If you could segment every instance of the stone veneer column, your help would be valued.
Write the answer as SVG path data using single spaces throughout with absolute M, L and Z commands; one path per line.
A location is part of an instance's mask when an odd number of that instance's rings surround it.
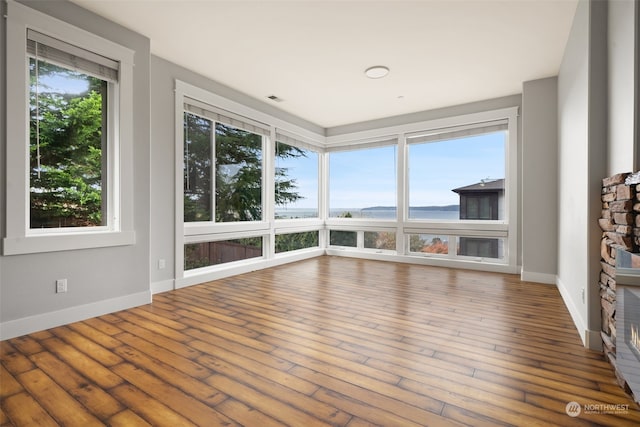
M 611 176 L 602 180 L 602 213 L 599 223 L 603 231 L 601 243 L 601 270 L 599 283 L 601 302 L 602 326 L 601 334 L 603 342 L 604 354 L 611 364 L 616 367 L 616 322 L 615 318 L 616 296 L 615 261 L 616 249 L 620 248 L 635 253 L 640 241 L 640 203 L 636 185 L 625 185 L 625 179 L 631 174 L 623 173 Z M 619 382 L 624 388 L 624 381 L 616 369 L 616 374 Z

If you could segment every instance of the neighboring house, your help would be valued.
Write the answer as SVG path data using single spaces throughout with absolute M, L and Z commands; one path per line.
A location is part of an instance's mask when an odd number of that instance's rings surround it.
M 504 179 L 497 179 L 493 180 L 485 179 L 478 183 L 458 188 L 451 190 L 460 195 L 460 211 L 459 218 L 462 220 L 497 220 L 502 219 L 503 215 L 504 197 Z M 460 237 L 459 242 L 459 255 L 489 258 L 501 258 L 502 246 L 500 239 L 494 239 L 470 237 Z

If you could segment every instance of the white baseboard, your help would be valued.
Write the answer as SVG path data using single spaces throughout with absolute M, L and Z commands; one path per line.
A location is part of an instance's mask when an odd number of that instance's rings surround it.
M 172 279 L 168 279 L 170 280 L 165 280 L 151 283 L 151 294 L 153 295 L 164 292 L 170 291 L 175 289 L 175 281 Z
M 556 283 L 556 275 L 554 274 L 543 273 L 524 271 L 524 269 L 521 273 L 521 280 L 523 281 L 555 285 Z
M 509 274 L 515 274 L 519 271 L 517 267 L 512 267 L 506 264 L 473 261 L 471 260 L 455 260 L 437 257 L 417 256 L 405 256 L 392 253 L 381 253 L 369 251 L 360 251 L 352 249 L 332 248 L 328 248 L 325 255 L 363 259 L 395 262 L 409 264 L 425 265 L 432 266 L 482 271 L 495 272 Z
M 177 279 L 175 283 L 175 289 L 186 287 L 241 274 L 289 263 L 317 257 L 321 256 L 325 253 L 323 249 L 313 249 L 309 250 L 292 251 L 288 253 L 280 254 L 273 258 L 269 259 L 248 260 L 244 261 L 232 262 L 210 271 L 203 271 L 202 273 L 189 275 L 181 279 Z
M 580 313 L 574 302 L 570 297 L 570 293 L 568 289 L 561 279 L 557 277 L 556 281 L 556 285 L 570 314 L 582 341 L 585 347 L 595 351 L 602 351 L 602 345 L 600 333 L 601 332 L 589 330 L 585 321 L 580 314 Z
M 142 305 L 147 304 L 151 302 L 151 295 L 150 290 L 138 293 L 124 296 L 56 311 L 45 313 L 0 323 L 0 340 L 4 340 L 47 329 L 71 323 L 106 314 Z

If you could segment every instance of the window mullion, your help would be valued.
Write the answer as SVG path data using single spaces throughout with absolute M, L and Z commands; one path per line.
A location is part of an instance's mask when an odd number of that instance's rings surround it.
M 404 255 L 408 253 L 409 246 L 403 232 L 408 214 L 409 201 L 408 196 L 408 173 L 407 169 L 408 163 L 408 151 L 405 134 L 402 133 L 398 135 L 398 143 L 396 153 L 396 160 L 397 192 L 397 209 L 396 218 L 397 222 L 396 231 L 396 253 L 400 255 Z
M 109 208 L 111 205 L 113 189 L 109 182 L 112 182 L 109 171 L 112 157 L 109 147 L 109 139 L 111 135 L 109 131 L 110 126 L 109 109 L 110 105 L 109 101 L 110 97 L 109 85 L 106 81 L 102 81 L 103 93 L 107 95 L 102 97 L 102 121 L 101 144 L 102 167 L 101 174 L 101 189 L 103 198 L 103 202 L 101 208 L 101 213 L 103 220 L 103 224 L 109 227 L 114 225 Z
M 216 201 L 217 197 L 216 192 L 216 186 L 217 170 L 218 166 L 217 162 L 216 145 L 216 134 L 217 136 L 216 127 L 217 122 L 213 121 L 211 123 L 210 144 L 210 148 L 211 156 L 209 168 L 210 180 L 210 202 L 211 216 L 210 221 L 215 224 L 216 220 Z

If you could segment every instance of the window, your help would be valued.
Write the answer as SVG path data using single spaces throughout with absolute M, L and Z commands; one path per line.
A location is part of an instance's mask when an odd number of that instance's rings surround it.
M 439 135 L 411 136 L 408 140 L 409 219 L 449 220 L 476 219 L 496 220 L 504 218 L 504 213 L 498 210 L 504 197 L 506 142 L 507 138 L 506 131 L 500 130 L 507 125 L 480 126 L 461 132 L 444 132 Z
M 318 231 L 310 231 L 306 232 L 293 233 L 281 234 L 275 234 L 275 252 L 280 253 L 297 250 L 318 247 L 319 243 L 319 235 Z
M 499 220 L 498 209 L 498 202 L 499 192 L 494 193 L 484 194 L 472 194 L 460 195 L 460 219 L 493 220 Z
M 106 180 L 107 151 L 106 147 L 108 111 L 108 85 L 117 81 L 117 63 L 111 64 L 113 68 L 109 68 L 105 78 L 98 78 L 83 72 L 76 71 L 69 66 L 59 66 L 51 61 L 68 62 L 68 55 L 41 42 L 48 39 L 41 34 L 29 31 L 28 45 L 30 80 L 30 228 L 92 227 L 106 225 L 107 205 L 104 195 L 107 189 Z
M 357 232 L 353 231 L 330 230 L 330 246 L 357 247 Z
M 459 242 L 457 255 L 464 256 L 493 259 L 500 259 L 504 257 L 503 250 L 504 244 L 503 239 L 493 238 L 461 237 L 459 237 Z
M 185 103 L 184 124 L 183 164 L 184 176 L 184 222 L 211 222 L 218 223 L 259 221 L 263 219 L 264 206 L 263 199 L 263 159 L 264 137 L 269 134 L 266 128 L 249 123 L 248 119 L 234 117 L 230 114 L 202 104 L 192 99 Z
M 275 152 L 275 219 L 318 218 L 318 190 L 319 186 L 318 175 L 318 153 L 309 149 L 301 148 L 296 145 L 291 145 L 281 142 L 282 137 L 278 136 L 276 141 Z
M 363 236 L 364 244 L 364 248 L 368 249 L 387 250 L 396 251 L 396 236 L 394 232 L 375 232 L 365 231 Z
M 445 235 L 411 234 L 408 239 L 409 249 L 409 253 L 417 253 L 431 255 L 445 255 L 449 253 L 449 237 Z
M 221 264 L 255 258 L 263 256 L 262 237 L 253 237 L 251 238 L 245 238 L 219 241 L 192 243 L 184 245 L 184 270 L 189 270 Z
M 7 140 L 13 142 L 7 145 L 7 235 L 4 240 L 4 255 L 120 245 L 134 243 L 133 220 L 132 63 L 135 52 L 14 2 L 9 2 L 7 13 L 7 103 L 13 107 L 7 109 Z
M 335 218 L 359 218 L 396 220 L 396 156 L 397 149 L 396 145 L 379 147 L 358 149 L 351 151 L 338 151 L 329 153 L 329 216 Z
M 210 120 L 184 112 L 184 147 L 183 151 L 184 159 L 184 222 L 211 221 L 213 217 L 213 195 L 216 191 L 212 188 L 214 125 Z

